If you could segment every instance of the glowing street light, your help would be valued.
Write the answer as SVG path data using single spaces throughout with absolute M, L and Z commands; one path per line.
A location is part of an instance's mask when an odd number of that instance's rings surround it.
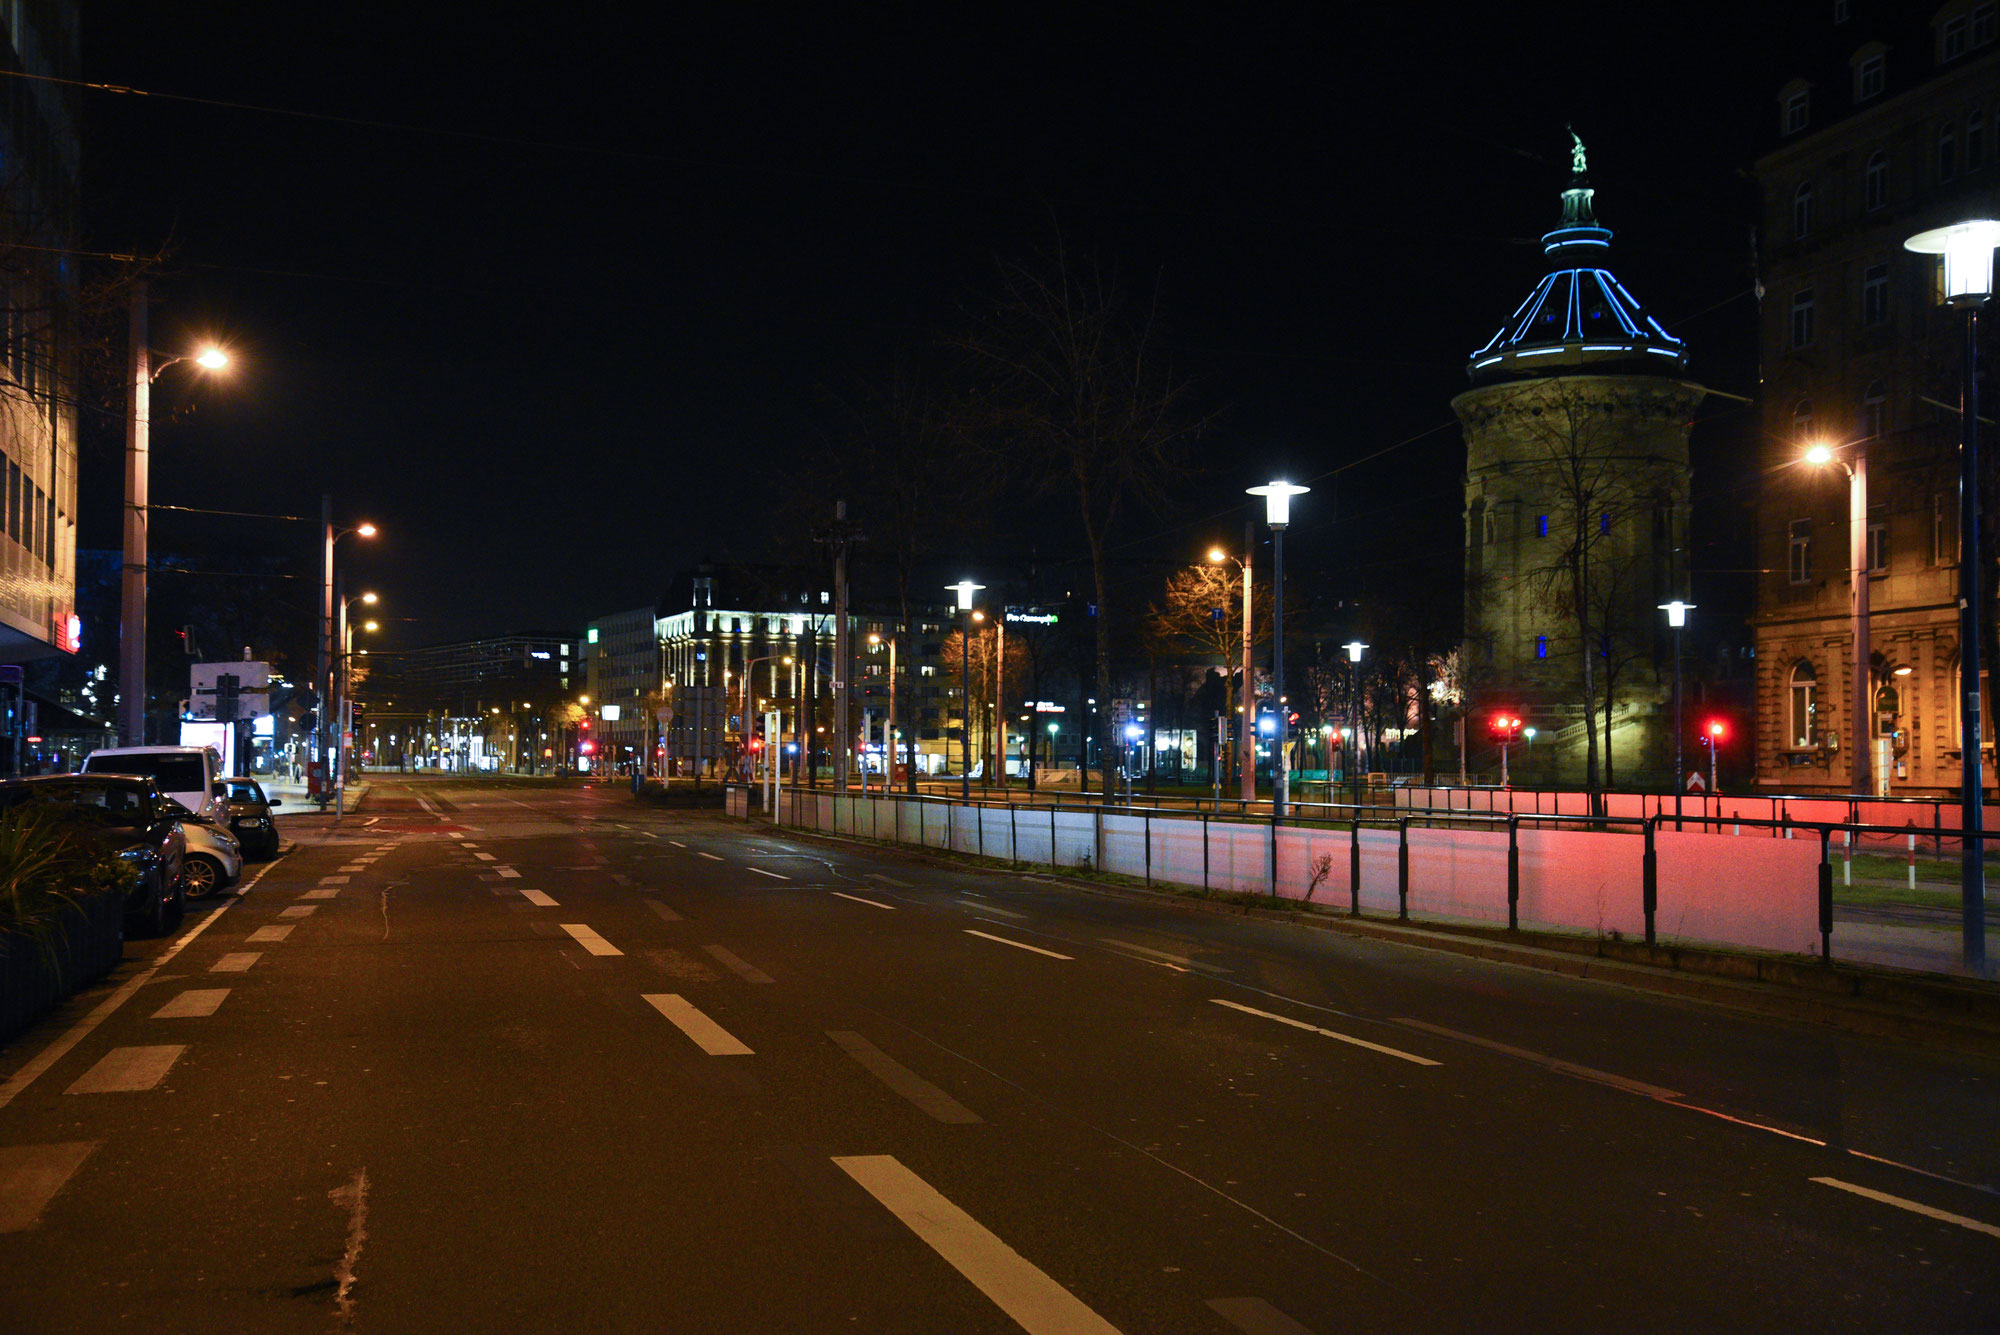
M 969 648 L 973 609 L 973 594 L 987 587 L 965 578 L 956 584 L 945 587 L 956 594 L 956 606 L 961 615 L 962 673 L 961 745 L 962 757 L 962 773 L 961 794 L 963 802 L 970 803 L 970 746 L 972 711 L 972 700 L 969 687 Z
M 1850 613 L 1852 643 L 1851 736 L 1851 789 L 1857 796 L 1877 795 L 1868 719 L 1872 716 L 1869 589 L 1867 453 L 1863 442 L 1856 440 L 1843 448 L 1847 457 L 1825 442 L 1816 442 L 1804 452 L 1806 462 L 1819 466 L 1838 464 L 1849 476 L 1849 531 Z

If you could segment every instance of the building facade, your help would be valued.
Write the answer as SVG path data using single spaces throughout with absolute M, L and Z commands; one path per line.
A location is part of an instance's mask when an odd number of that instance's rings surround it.
M 1991 0 L 1954 0 L 1907 19 L 1893 6 L 1842 5 L 1812 43 L 1822 57 L 1777 90 L 1775 147 L 1755 164 L 1762 197 L 1760 232 L 1763 482 L 1758 499 L 1756 780 L 1773 791 L 1854 791 L 1857 747 L 1866 747 L 1871 788 L 1898 795 L 1944 794 L 1959 786 L 1957 571 L 1957 458 L 1961 320 L 1937 303 L 1937 258 L 1909 253 L 1903 243 L 1917 232 L 1967 218 L 2000 216 L 2000 6 Z M 1850 613 L 1852 502 L 1847 471 L 1866 462 L 1865 557 L 1871 630 L 1864 653 L 1857 657 Z M 1814 444 L 1828 446 L 1835 462 L 1813 467 L 1803 457 Z M 1854 718 L 1859 677 L 1865 716 Z
M 1598 222 L 1582 142 L 1575 141 L 1559 226 L 1542 239 L 1550 268 L 1509 320 L 1467 365 L 1473 387 L 1452 401 L 1466 439 L 1466 635 L 1462 655 L 1471 747 L 1478 750 L 1492 715 L 1519 717 L 1540 736 L 1532 748 L 1516 748 L 1515 782 L 1583 783 L 1593 750 L 1601 782 L 1655 781 L 1671 758 L 1671 676 L 1659 667 L 1671 654 L 1658 604 L 1685 594 L 1690 422 L 1706 391 L 1686 378 L 1686 347 L 1650 316 L 1608 267 L 1612 232 Z
M 664 655 L 655 607 L 651 605 L 595 618 L 586 628 L 582 649 L 585 665 L 584 688 L 590 699 L 599 755 L 616 769 L 625 770 L 636 762 L 651 771 L 658 730 L 657 711 L 666 704 Z

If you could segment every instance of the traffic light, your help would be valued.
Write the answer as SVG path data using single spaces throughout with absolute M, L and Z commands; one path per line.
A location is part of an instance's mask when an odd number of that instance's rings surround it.
M 1495 714 L 1491 722 L 1491 729 L 1495 737 L 1505 742 L 1511 742 L 1517 738 L 1524 724 L 1524 720 L 1518 716 L 1506 713 Z
M 587 755 L 592 754 L 595 749 L 595 743 L 587 739 L 581 742 L 579 748 L 580 753 Z

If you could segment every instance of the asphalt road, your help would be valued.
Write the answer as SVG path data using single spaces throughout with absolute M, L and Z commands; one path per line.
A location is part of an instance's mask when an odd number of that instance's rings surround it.
M 2000 1329 L 2000 1063 L 1885 1044 L 1526 970 L 830 843 L 635 804 L 628 792 L 383 780 L 337 833 L 303 817 L 300 847 L 167 941 L 136 943 L 110 982 L 0 1051 L 0 1331 L 668 1331 L 1150 1332 L 1980 1330 Z

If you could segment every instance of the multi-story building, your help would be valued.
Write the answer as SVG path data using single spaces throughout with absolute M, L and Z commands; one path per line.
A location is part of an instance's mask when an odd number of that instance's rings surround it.
M 0 662 L 17 663 L 75 650 L 75 526 L 77 491 L 75 262 L 79 206 L 78 14 L 74 4 L 43 0 L 0 8 L 0 58 L 8 69 L 43 77 L 7 79 L 0 94 L 0 312 L 0 494 Z
M 1758 502 L 1756 779 L 1776 790 L 1853 790 L 1857 742 L 1865 741 L 1874 790 L 1910 794 L 1950 792 L 1959 783 L 1956 467 L 1960 371 L 1959 322 L 1938 305 L 1936 258 L 1907 252 L 1903 242 L 1918 232 L 1965 218 L 2000 216 L 2000 5 L 1993 0 L 1950 0 L 1915 14 L 1856 1 L 1815 7 L 1828 16 L 1799 43 L 1801 65 L 1776 93 L 1776 145 L 1755 164 L 1761 191 L 1762 486 Z M 1870 620 L 1865 676 L 1857 671 L 1851 613 L 1849 469 L 1859 455 L 1866 464 L 1865 562 Z M 1841 465 L 1811 466 L 1802 457 L 1810 445 L 1826 444 Z
M 656 607 L 648 606 L 598 617 L 589 623 L 584 636 L 585 690 L 589 696 L 602 755 L 618 769 L 637 762 L 653 769 L 654 738 L 658 736 L 657 712 L 665 703 L 665 655 L 658 635 Z
M 1530 768 L 1518 780 L 1580 783 L 1593 753 L 1599 782 L 1651 781 L 1671 759 L 1670 676 L 1662 673 L 1664 626 L 1657 605 L 1684 593 L 1689 484 L 1688 439 L 1691 417 L 1707 392 L 1686 377 L 1686 347 L 1650 316 L 1608 267 L 1612 232 L 1598 221 L 1581 141 L 1576 141 L 1559 226 L 1542 238 L 1550 269 L 1467 368 L 1473 387 L 1452 401 L 1466 438 L 1466 593 L 1463 665 L 1475 747 L 1485 720 L 1497 712 L 1523 719 L 1542 739 L 1518 756 Z
M 368 764 L 435 765 L 450 769 L 502 768 L 534 773 L 567 766 L 575 756 L 585 664 L 576 639 L 551 635 L 513 635 L 429 646 L 409 651 L 372 654 L 360 661 L 368 670 L 355 702 L 366 720 L 356 728 Z

